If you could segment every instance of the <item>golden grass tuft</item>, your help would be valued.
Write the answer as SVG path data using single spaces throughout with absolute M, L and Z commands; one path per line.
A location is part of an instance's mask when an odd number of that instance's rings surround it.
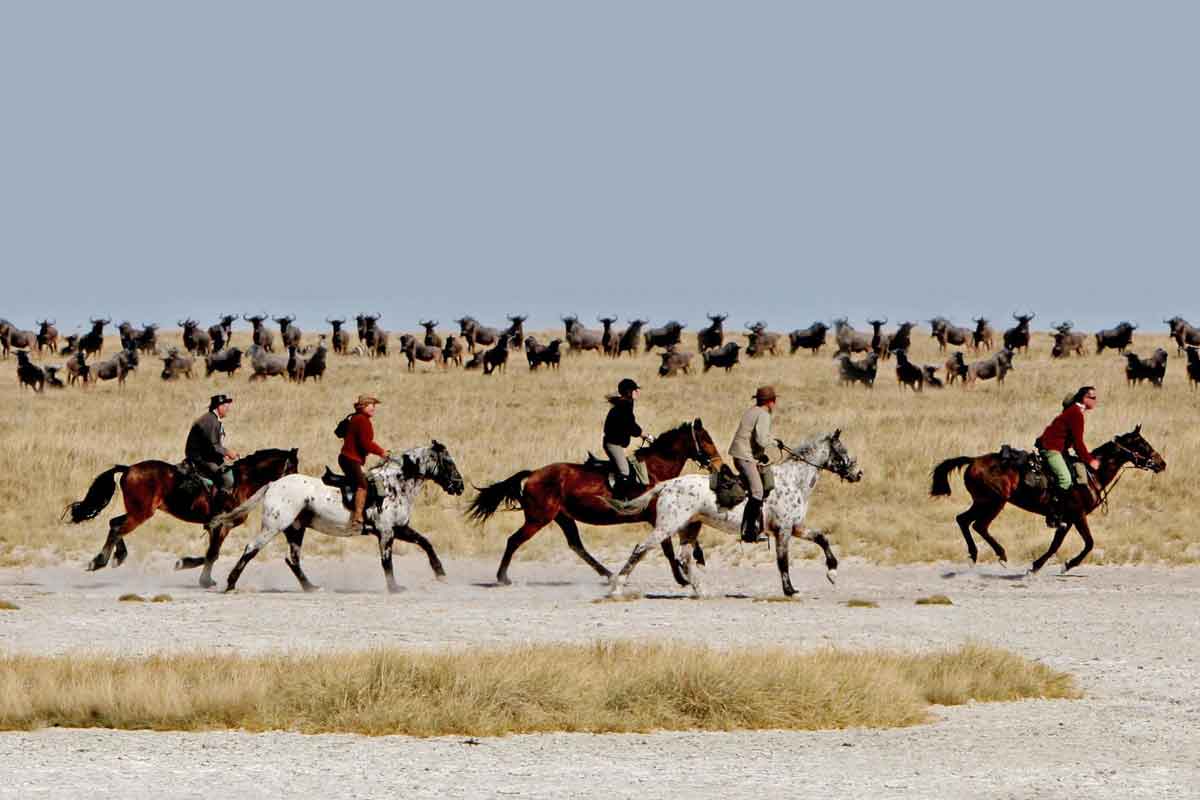
M 930 596 L 918 598 L 915 602 L 916 605 L 942 605 L 946 606 L 953 605 L 952 600 L 947 596 L 943 594 L 938 594 Z
M 5 600 L 0 600 L 0 610 L 7 611 L 13 611 L 21 609 L 19 606 L 9 601 Z
M 168 594 L 158 594 L 151 597 L 151 602 L 156 603 L 167 603 L 173 601 L 173 597 Z
M 865 599 L 852 598 L 844 602 L 846 606 L 852 608 L 877 608 L 880 606 L 876 601 Z
M 930 654 L 826 650 L 802 655 L 774 649 L 728 652 L 700 646 L 618 642 L 587 645 L 538 645 L 507 649 L 426 653 L 385 650 L 354 654 L 248 657 L 195 655 L 132 658 L 64 656 L 0 658 L 0 730 L 25 730 L 50 726 L 169 730 L 291 730 L 306 733 L 331 733 L 486 736 L 557 731 L 602 733 L 692 730 L 882 728 L 915 725 L 929 720 L 929 705 L 1031 698 L 1078 698 L 1072 677 L 1002 650 L 973 644 Z
M 146 602 L 146 598 L 136 593 L 126 593 L 118 596 L 118 602 L 130 602 L 139 603 Z

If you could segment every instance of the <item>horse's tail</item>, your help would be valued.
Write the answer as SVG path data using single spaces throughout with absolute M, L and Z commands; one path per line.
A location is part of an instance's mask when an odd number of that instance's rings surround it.
M 932 474 L 931 496 L 948 496 L 952 493 L 948 478 L 949 474 L 953 471 L 967 466 L 974 461 L 974 457 L 968 456 L 961 456 L 945 460 L 935 467 Z
M 661 482 L 637 497 L 628 500 L 606 499 L 607 504 L 621 516 L 636 516 L 644 512 L 650 504 L 666 486 L 666 482 Z
M 251 510 L 260 504 L 265 493 L 271 484 L 269 483 L 261 488 L 239 506 L 229 511 L 216 515 L 205 524 L 205 529 L 212 530 L 227 525 L 232 522 L 240 523 Z
M 77 524 L 95 517 L 110 503 L 116 490 L 115 474 L 128 472 L 130 466 L 118 464 L 100 474 L 96 477 L 82 500 L 70 503 L 63 512 L 61 519 L 65 520 L 69 517 L 71 523 Z
M 467 512 L 467 516 L 477 524 L 481 524 L 495 514 L 502 504 L 507 503 L 519 506 L 521 502 L 523 481 L 534 473 L 530 470 L 522 470 L 502 481 L 479 489 Z

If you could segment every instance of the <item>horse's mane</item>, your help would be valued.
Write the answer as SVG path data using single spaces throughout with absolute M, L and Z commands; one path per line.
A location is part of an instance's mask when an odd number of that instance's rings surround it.
M 795 460 L 799 460 L 799 457 L 815 448 L 819 444 L 826 442 L 831 438 L 829 432 L 804 439 L 794 445 L 785 445 L 791 452 L 784 451 L 785 460 L 791 461 Z
M 285 457 L 290 456 L 292 451 L 287 449 L 273 448 L 265 448 L 253 452 L 237 460 L 237 463 L 244 463 L 248 464 L 255 463 L 265 460 L 271 457 Z
M 683 422 L 674 428 L 669 429 L 665 431 L 656 438 L 653 443 L 639 447 L 633 452 L 636 458 L 643 457 L 648 454 L 655 451 L 661 441 L 670 434 L 674 433 L 678 433 L 682 434 L 688 428 L 691 423 L 687 422 Z

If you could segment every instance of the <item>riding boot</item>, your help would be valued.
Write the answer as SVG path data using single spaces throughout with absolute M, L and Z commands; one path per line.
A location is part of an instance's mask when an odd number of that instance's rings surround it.
M 353 530 L 362 528 L 364 524 L 364 512 L 367 495 L 367 490 L 360 488 L 355 490 L 354 499 L 354 507 L 349 521 L 346 529 Z
M 1052 487 L 1050 500 L 1046 516 L 1046 526 L 1055 529 L 1067 519 L 1067 506 L 1070 496 L 1070 489 L 1063 489 L 1057 486 Z
M 754 543 L 760 540 L 759 535 L 761 523 L 762 500 L 752 497 L 748 497 L 743 513 L 741 538 L 743 542 Z

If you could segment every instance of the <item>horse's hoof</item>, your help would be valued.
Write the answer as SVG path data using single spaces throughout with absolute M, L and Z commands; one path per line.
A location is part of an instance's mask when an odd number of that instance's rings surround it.
M 998 562 L 1001 567 L 1007 569 L 1008 567 L 1008 563 L 1006 559 L 1001 558 Z
M 440 583 L 447 583 L 447 577 L 445 573 L 439 573 L 435 575 L 435 580 Z
M 511 580 L 505 576 L 503 577 L 497 576 L 497 585 L 502 586 L 511 586 L 512 584 Z
M 836 585 L 837 571 L 836 568 L 827 570 L 826 577 L 830 584 Z
M 405 587 L 398 585 L 393 585 L 388 587 L 389 594 L 398 594 L 403 593 L 407 591 Z
M 198 580 L 199 587 L 206 589 L 209 589 L 217 586 L 217 582 L 210 578 L 202 578 Z
M 227 594 L 236 592 L 236 585 L 227 585 L 223 592 Z
M 322 591 L 322 587 L 314 584 L 309 583 L 302 586 L 305 593 L 314 593 Z
M 173 568 L 177 571 L 181 570 L 186 569 L 182 558 L 176 561 Z

